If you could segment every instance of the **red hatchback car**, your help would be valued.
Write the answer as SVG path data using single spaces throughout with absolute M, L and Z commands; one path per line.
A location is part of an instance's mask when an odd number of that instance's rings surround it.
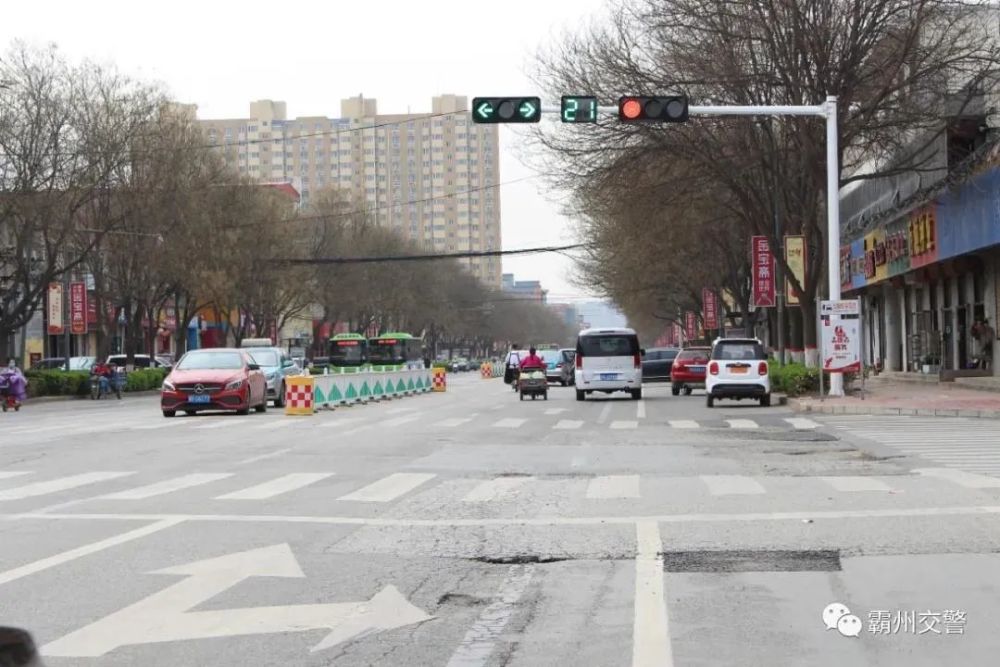
M 672 395 L 677 396 L 683 390 L 686 395 L 690 395 L 695 387 L 705 388 L 706 369 L 711 352 L 711 348 L 705 347 L 691 347 L 681 350 L 674 360 L 671 371 L 672 386 L 671 391 Z
M 267 411 L 266 377 L 244 350 L 229 348 L 213 348 L 189 351 L 174 366 L 164 381 L 161 392 L 161 409 L 164 417 L 173 417 L 179 409 L 190 415 L 206 410 L 231 410 L 243 415 L 248 414 L 251 407 L 260 412 Z

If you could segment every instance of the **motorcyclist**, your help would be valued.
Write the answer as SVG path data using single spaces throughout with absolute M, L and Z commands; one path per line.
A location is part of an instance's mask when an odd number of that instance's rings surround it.
M 26 389 L 28 381 L 21 371 L 17 366 L 16 362 L 13 358 L 9 360 L 7 367 L 0 372 L 3 376 L 5 387 L 4 393 L 13 398 L 13 403 L 15 408 L 19 408 L 26 398 Z M 3 396 L 5 412 L 7 408 L 7 395 Z
M 100 393 L 108 393 L 113 385 L 115 370 L 109 363 L 98 361 L 91 367 L 91 374 L 99 383 Z
M 529 347 L 529 353 L 525 358 L 521 360 L 519 368 L 522 371 L 533 369 L 545 370 L 546 366 L 545 362 L 541 357 L 536 354 L 536 347 Z

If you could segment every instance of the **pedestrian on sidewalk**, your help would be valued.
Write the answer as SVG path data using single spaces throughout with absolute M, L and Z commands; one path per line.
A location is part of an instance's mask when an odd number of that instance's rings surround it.
M 972 333 L 977 343 L 980 361 L 980 368 L 987 369 L 992 368 L 992 349 L 995 336 L 995 331 L 990 325 L 986 317 L 981 320 L 977 320 L 973 326 Z

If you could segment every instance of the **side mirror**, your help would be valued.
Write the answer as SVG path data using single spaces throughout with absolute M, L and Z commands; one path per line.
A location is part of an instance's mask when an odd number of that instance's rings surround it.
M 258 364 L 254 363 L 250 363 L 249 365 L 248 363 L 248 369 L 251 371 L 258 371 L 260 370 L 260 366 Z
M 290 359 L 286 359 L 283 363 L 283 367 L 285 368 L 289 368 L 295 366 L 295 362 L 294 361 Z

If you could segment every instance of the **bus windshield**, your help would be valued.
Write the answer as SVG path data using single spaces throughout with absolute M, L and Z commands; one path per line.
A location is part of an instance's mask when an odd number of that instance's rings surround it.
M 355 366 L 362 365 L 365 361 L 365 354 L 366 348 L 365 341 L 357 339 L 346 339 L 342 340 L 330 340 L 330 363 L 334 366 Z
M 370 352 L 370 358 L 373 364 L 397 364 L 405 362 L 402 343 L 398 341 L 380 340 L 374 340 Z

